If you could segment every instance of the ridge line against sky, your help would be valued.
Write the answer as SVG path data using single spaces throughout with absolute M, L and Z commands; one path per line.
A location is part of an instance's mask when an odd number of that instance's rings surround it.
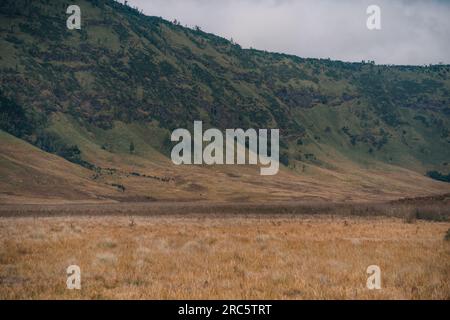
M 252 48 L 295 55 L 310 58 L 329 58 L 336 60 L 355 62 L 372 60 L 379 64 L 420 65 L 441 63 L 450 64 L 450 1 L 446 0 L 275 0 L 128 0 L 129 5 L 143 10 L 146 15 L 159 16 L 171 21 L 175 19 L 190 27 L 197 25 L 206 32 L 234 40 L 244 48 Z M 382 30 L 369 31 L 366 26 L 367 17 L 366 8 L 373 3 L 381 7 Z

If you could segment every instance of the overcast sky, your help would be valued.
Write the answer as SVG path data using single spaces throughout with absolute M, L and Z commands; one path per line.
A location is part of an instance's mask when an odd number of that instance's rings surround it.
M 450 0 L 271 0 L 129 0 L 130 4 L 144 10 L 147 15 L 159 16 L 172 21 L 177 18 L 183 25 L 193 26 L 197 25 L 207 32 L 213 33 L 235 41 L 245 48 L 253 47 L 257 49 L 294 54 L 303 57 L 328 58 L 349 61 L 374 60 L 378 64 L 414 64 L 419 65 L 442 62 L 450 65 Z M 366 28 L 367 17 L 366 10 L 370 4 L 377 4 L 381 9 L 381 30 L 371 31 Z

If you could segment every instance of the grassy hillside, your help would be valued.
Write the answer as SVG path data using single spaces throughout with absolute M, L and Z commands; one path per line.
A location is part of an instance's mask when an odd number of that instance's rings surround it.
M 275 200 L 315 197 L 337 200 L 387 198 L 449 191 L 448 185 L 423 177 L 427 171 L 434 170 L 447 174 L 450 157 L 450 65 L 421 67 L 401 66 L 378 66 L 372 63 L 351 63 L 303 58 L 254 50 L 244 50 L 237 44 L 197 29 L 191 29 L 154 17 L 148 17 L 127 6 L 108 0 L 76 1 L 82 11 L 82 30 L 67 30 L 65 10 L 74 2 L 46 0 L 8 0 L 0 2 L 0 129 L 73 163 L 76 170 L 86 170 L 91 183 L 107 190 L 102 194 L 112 199 L 155 199 L 256 200 L 269 194 Z M 172 166 L 168 158 L 170 132 L 178 127 L 191 128 L 194 120 L 202 120 L 208 127 L 229 128 L 281 128 L 281 159 L 285 166 L 279 176 L 262 181 L 254 168 L 239 167 L 223 168 L 188 167 L 180 168 Z M 2 162 L 2 172 L 9 172 L 6 163 Z M 6 181 L 4 190 L 14 189 Z M 130 154 L 130 144 L 136 146 Z

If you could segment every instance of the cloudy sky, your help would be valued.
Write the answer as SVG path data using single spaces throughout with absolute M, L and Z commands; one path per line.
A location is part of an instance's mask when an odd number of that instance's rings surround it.
M 450 0 L 271 0 L 129 0 L 130 4 L 144 10 L 147 15 L 159 16 L 172 21 L 177 18 L 183 25 L 193 26 L 198 25 L 204 30 L 228 38 L 232 38 L 243 47 L 294 54 L 303 57 L 328 58 L 349 61 L 374 60 L 378 64 L 412 64 L 419 65 L 442 62 L 450 64 Z M 381 30 L 369 31 L 366 24 L 368 16 L 366 10 L 370 4 L 377 4 L 381 9 Z

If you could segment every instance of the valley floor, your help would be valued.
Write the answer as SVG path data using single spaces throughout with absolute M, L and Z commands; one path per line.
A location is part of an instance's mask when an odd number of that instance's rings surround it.
M 337 215 L 253 214 L 249 216 L 220 214 L 163 215 L 143 216 L 112 215 L 94 216 L 90 210 L 91 216 L 57 214 L 53 217 L 23 217 L 1 214 L 0 223 L 0 299 L 111 299 L 385 299 L 450 299 L 450 242 L 444 239 L 450 227 L 450 223 L 390 217 L 351 216 Z M 377 265 L 381 268 L 382 290 L 368 290 L 365 285 L 369 275 L 365 272 L 370 265 Z M 68 290 L 66 268 L 71 265 L 78 265 L 81 269 L 81 290 Z

